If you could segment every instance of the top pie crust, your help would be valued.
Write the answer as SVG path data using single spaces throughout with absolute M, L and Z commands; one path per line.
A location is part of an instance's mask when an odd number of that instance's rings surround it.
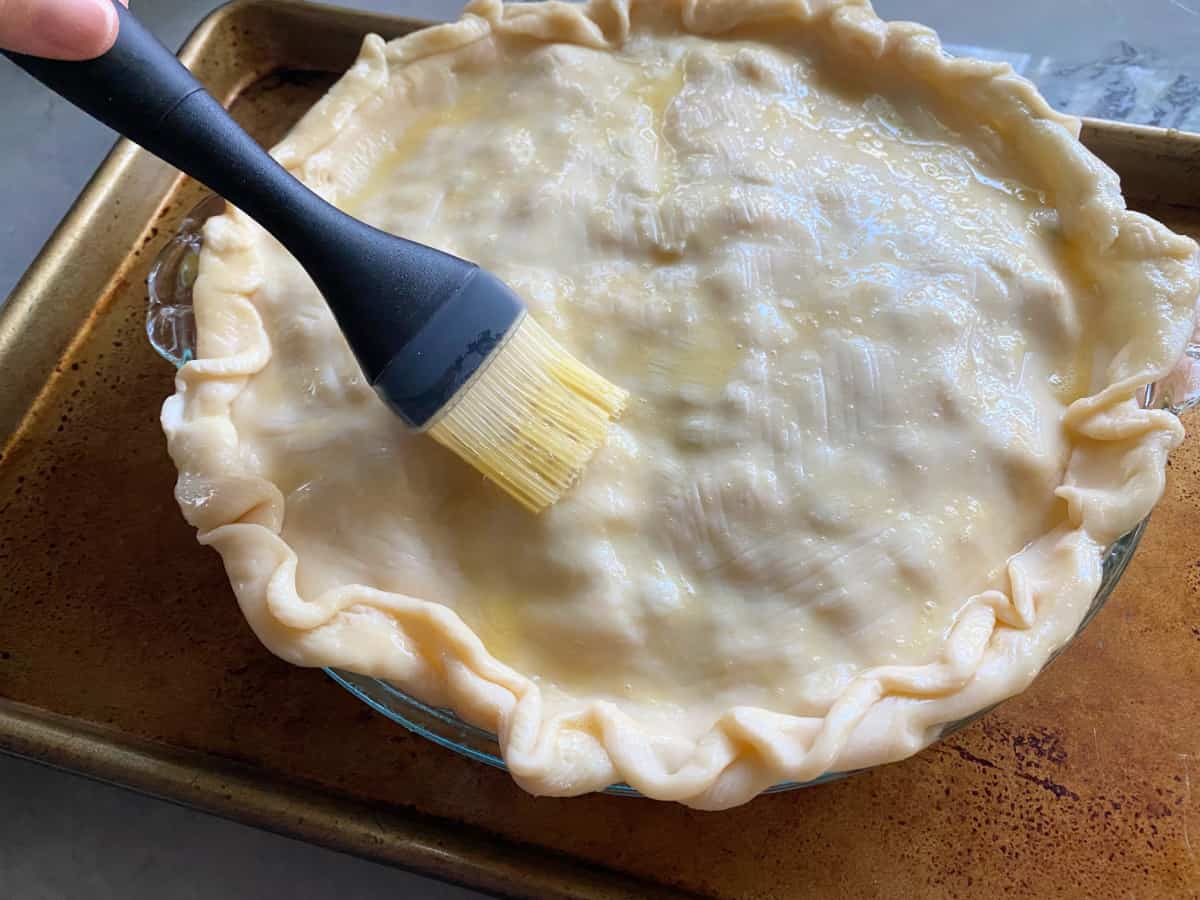
M 927 28 L 879 20 L 866 2 L 827 0 L 597 0 L 587 5 L 475 1 L 461 20 L 389 42 L 368 36 L 358 61 L 273 152 L 283 165 L 335 203 L 372 223 L 478 261 L 514 286 L 540 321 L 580 357 L 633 393 L 631 408 L 574 492 L 543 516 L 532 518 L 432 441 L 406 434 L 365 384 L 313 285 L 274 241 L 236 209 L 209 222 L 194 295 L 200 354 L 182 369 L 161 417 L 180 474 L 176 497 L 202 542 L 220 551 L 243 612 L 263 643 L 287 661 L 373 674 L 496 733 L 515 780 L 535 794 L 573 795 L 623 781 L 647 795 L 709 809 L 735 806 L 774 783 L 901 759 L 935 740 L 942 726 L 1021 690 L 1078 625 L 1099 585 L 1104 548 L 1147 514 L 1162 492 L 1166 456 L 1183 435 L 1172 414 L 1139 408 L 1138 389 L 1170 372 L 1192 331 L 1198 285 L 1196 245 L 1124 206 L 1116 175 L 1078 143 L 1079 121 L 1057 113 L 1006 65 L 948 58 Z

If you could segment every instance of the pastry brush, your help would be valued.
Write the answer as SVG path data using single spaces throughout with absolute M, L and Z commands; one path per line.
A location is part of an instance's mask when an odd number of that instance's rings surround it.
M 412 429 L 422 431 L 460 456 L 533 512 L 552 505 L 576 480 L 625 404 L 628 394 L 574 358 L 527 314 L 520 299 L 498 278 L 466 260 L 375 229 L 342 212 L 300 183 L 247 135 L 176 58 L 124 7 L 116 4 L 120 27 L 114 46 L 97 59 L 67 62 L 6 53 L 16 64 L 82 110 L 211 188 L 257 221 L 299 261 L 323 295 L 367 379 L 387 405 Z

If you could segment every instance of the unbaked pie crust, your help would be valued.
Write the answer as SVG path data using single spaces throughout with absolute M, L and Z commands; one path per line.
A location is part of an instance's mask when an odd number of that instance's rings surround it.
M 244 615 L 265 645 L 288 662 L 371 674 L 496 733 L 514 779 L 536 794 L 574 795 L 623 781 L 649 796 L 712 809 L 740 804 L 772 784 L 906 758 L 936 738 L 942 726 L 1022 690 L 1078 625 L 1099 585 L 1104 548 L 1148 513 L 1162 491 L 1166 456 L 1183 435 L 1172 414 L 1139 408 L 1138 390 L 1171 370 L 1192 331 L 1197 289 L 1196 245 L 1124 206 L 1116 176 L 1078 143 L 1079 121 L 1057 113 L 1006 65 L 948 58 L 928 29 L 879 20 L 866 3 L 830 0 L 698 0 L 515 4 L 478 0 L 461 20 L 388 42 L 369 36 L 356 63 L 273 152 L 289 171 L 366 221 L 480 262 L 525 296 L 534 315 L 576 354 L 632 393 L 631 407 L 576 489 L 542 517 L 531 517 L 431 440 L 407 434 L 367 387 L 313 284 L 272 239 L 236 210 L 209 222 L 194 296 L 200 347 L 162 410 L 183 510 L 204 543 L 220 551 Z

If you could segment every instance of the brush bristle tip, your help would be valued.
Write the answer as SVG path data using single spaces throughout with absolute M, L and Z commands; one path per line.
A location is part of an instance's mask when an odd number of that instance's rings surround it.
M 527 314 L 494 357 L 428 430 L 429 435 L 461 457 L 535 514 L 552 505 L 578 480 L 591 457 L 605 442 L 610 424 L 623 413 L 629 395 L 569 354 Z

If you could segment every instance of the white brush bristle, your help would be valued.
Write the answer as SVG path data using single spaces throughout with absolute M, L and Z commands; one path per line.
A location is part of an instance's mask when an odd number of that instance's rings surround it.
M 610 423 L 622 413 L 629 394 L 572 357 L 527 314 L 495 356 L 428 430 L 428 434 L 472 465 L 531 511 L 539 512 L 553 504 L 575 483 L 591 456 L 605 441 Z

